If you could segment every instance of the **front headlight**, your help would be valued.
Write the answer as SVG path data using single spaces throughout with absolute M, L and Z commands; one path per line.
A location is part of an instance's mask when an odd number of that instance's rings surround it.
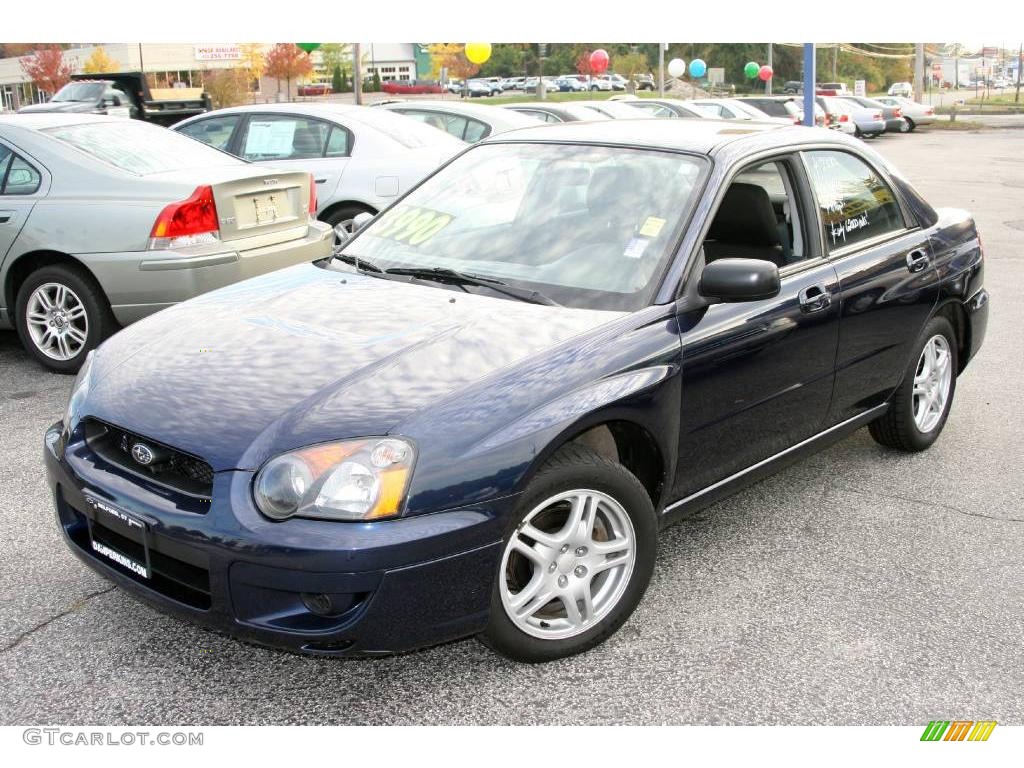
M 78 411 L 88 392 L 91 378 L 91 368 L 96 350 L 90 350 L 79 371 L 74 382 L 64 416 L 63 421 L 65 431 L 70 433 L 72 427 L 71 420 Z
M 321 519 L 356 521 L 378 519 L 395 516 L 401 512 L 416 458 L 414 444 L 403 439 L 387 437 L 377 437 L 317 445 L 291 452 L 271 459 L 258 472 L 254 481 L 253 492 L 257 507 L 266 516 L 275 520 L 283 520 L 294 516 Z

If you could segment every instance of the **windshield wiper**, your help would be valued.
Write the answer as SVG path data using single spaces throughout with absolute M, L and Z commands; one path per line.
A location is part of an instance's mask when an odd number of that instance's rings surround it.
M 349 254 L 344 254 L 336 251 L 331 257 L 347 264 L 354 266 L 357 270 L 383 274 L 385 271 L 373 262 L 366 259 Z
M 383 274 L 401 276 L 408 276 L 420 279 L 451 283 L 457 285 L 472 285 L 489 288 L 494 291 L 526 302 L 550 306 L 562 306 L 539 291 L 511 286 L 499 279 L 466 273 L 446 268 L 437 267 L 429 268 L 412 268 L 394 268 L 385 270 Z

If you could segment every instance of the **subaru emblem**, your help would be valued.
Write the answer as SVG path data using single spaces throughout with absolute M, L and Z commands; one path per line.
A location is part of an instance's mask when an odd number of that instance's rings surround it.
M 154 461 L 154 453 L 149 447 L 141 443 L 136 443 L 132 446 L 131 453 L 132 457 L 139 465 L 148 466 Z

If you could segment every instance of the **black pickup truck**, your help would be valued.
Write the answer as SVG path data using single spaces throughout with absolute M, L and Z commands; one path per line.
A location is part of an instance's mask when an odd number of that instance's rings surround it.
M 167 126 L 194 115 L 209 111 L 212 107 L 209 95 L 204 91 L 198 99 L 154 98 L 142 72 L 106 73 L 100 75 L 73 75 L 70 82 L 60 89 L 48 102 L 22 107 L 18 112 L 83 112 L 114 115 L 143 120 Z M 164 94 L 176 89 L 163 89 Z M 184 95 L 195 95 L 193 90 Z

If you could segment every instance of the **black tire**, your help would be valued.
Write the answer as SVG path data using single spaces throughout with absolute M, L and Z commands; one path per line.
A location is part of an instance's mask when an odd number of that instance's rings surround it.
M 76 373 L 90 351 L 119 329 L 105 294 L 85 268 L 68 264 L 59 264 L 40 268 L 30 274 L 19 288 L 15 302 L 16 325 L 23 346 L 35 359 L 48 369 L 65 374 Z M 48 283 L 55 283 L 65 286 L 77 296 L 85 310 L 87 325 L 85 342 L 74 356 L 66 360 L 58 360 L 46 355 L 34 342 L 28 328 L 27 313 L 29 299 L 37 288 Z
M 334 209 L 327 215 L 322 220 L 333 228 L 337 228 L 341 224 L 350 224 L 356 215 L 366 212 L 372 214 L 376 212 L 366 207 L 357 205 L 345 205 Z M 336 230 L 335 235 L 335 245 L 339 244 L 343 240 Z
M 917 126 L 913 120 L 907 117 L 903 117 L 908 126 L 908 132 L 914 131 Z
M 596 86 L 591 86 L 590 91 L 595 92 L 599 90 L 600 89 Z
M 598 645 L 616 632 L 632 613 L 641 599 L 653 573 L 657 544 L 657 518 L 650 497 L 638 479 L 621 465 L 579 445 L 570 444 L 558 451 L 530 482 L 509 522 L 504 539 L 506 543 L 525 517 L 539 504 L 558 493 L 583 488 L 601 492 L 615 499 L 625 510 L 632 524 L 636 542 L 636 555 L 632 572 L 621 596 L 606 615 L 587 631 L 566 639 L 545 639 L 531 636 L 516 626 L 505 611 L 500 594 L 500 573 L 496 573 L 492 587 L 489 624 L 479 639 L 495 651 L 513 660 L 531 663 L 545 662 L 584 652 Z
M 873 440 L 884 446 L 910 452 L 924 451 L 935 442 L 944 427 L 955 396 L 958 366 L 958 350 L 955 332 L 949 320 L 940 314 L 930 320 L 921 336 L 915 345 L 903 380 L 891 398 L 889 411 L 868 425 Z M 921 356 L 927 342 L 937 335 L 944 336 L 949 349 L 952 372 L 949 391 L 941 417 L 929 432 L 921 432 L 914 419 L 914 407 L 913 386 Z

